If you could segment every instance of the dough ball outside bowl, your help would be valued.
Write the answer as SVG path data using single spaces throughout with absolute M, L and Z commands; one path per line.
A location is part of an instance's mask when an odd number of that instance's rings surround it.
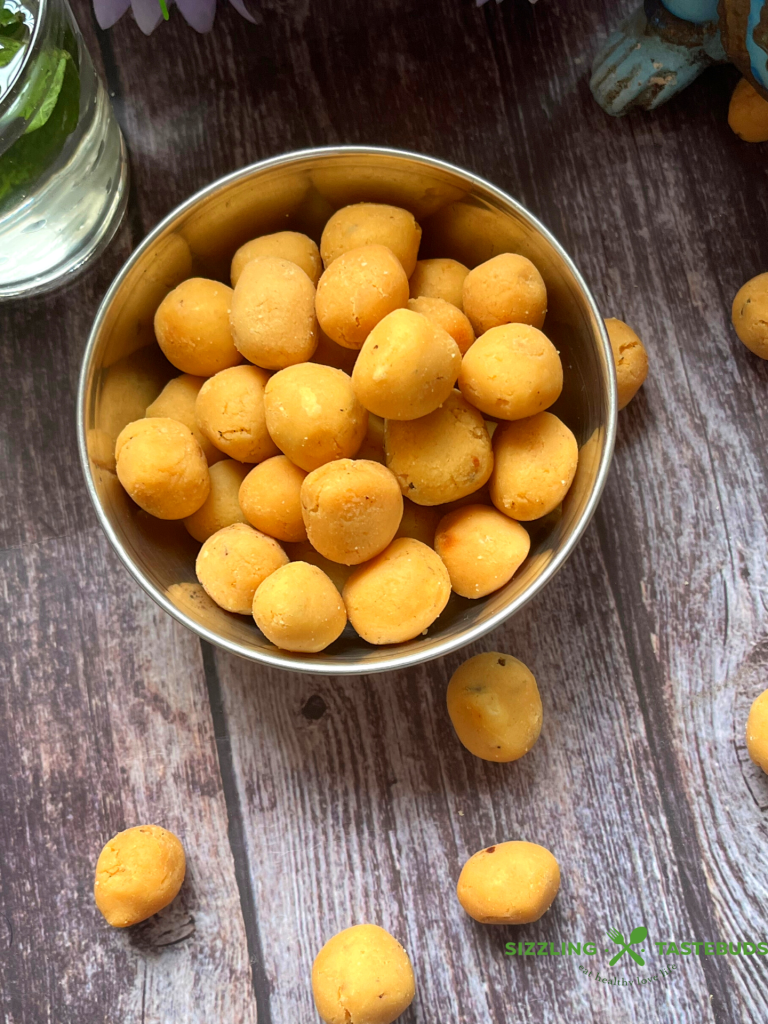
M 257 529 L 280 541 L 299 542 L 307 539 L 301 509 L 300 492 L 306 473 L 282 454 L 264 461 L 253 468 L 243 480 L 239 489 L 239 504 L 248 523 Z
M 747 348 L 762 359 L 768 359 L 768 273 L 762 273 L 745 283 L 735 296 L 732 307 L 732 322 L 739 338 Z
M 336 640 L 343 632 L 347 619 L 345 607 L 338 590 L 332 581 L 320 568 L 302 561 L 293 561 L 274 572 L 260 585 L 255 594 L 252 609 L 255 622 L 264 635 L 280 649 L 300 653 L 316 653 L 323 650 Z
M 563 383 L 563 372 L 560 357 L 554 346 L 542 332 L 532 326 L 516 323 L 490 329 L 474 343 L 465 355 L 458 380 L 459 387 L 466 400 L 491 417 L 504 420 L 515 420 L 531 416 L 551 406 L 561 394 Z
M 498 652 L 486 652 L 467 659 L 452 675 L 447 691 L 447 708 L 454 728 L 461 743 L 476 757 L 493 762 L 509 762 L 519 759 L 534 746 L 539 737 L 542 724 L 542 705 L 535 677 L 522 662 L 512 656 Z
M 389 314 L 371 331 L 361 349 L 352 374 L 352 383 L 357 397 L 368 410 L 385 419 L 412 420 L 426 415 L 436 409 L 448 398 L 458 377 L 461 361 L 460 350 L 449 334 L 422 315 L 407 309 L 398 309 Z
M 209 596 L 224 610 L 235 613 L 251 615 L 255 591 L 269 575 L 288 562 L 288 557 L 277 541 L 246 524 L 237 523 L 219 530 L 205 541 L 196 559 L 196 572 L 198 580 Z
M 173 833 L 157 825 L 141 825 L 119 832 L 103 847 L 96 865 L 94 885 L 94 896 L 97 907 L 110 925 L 120 928 L 131 926 L 147 919 L 172 902 L 178 893 L 184 880 L 186 867 L 184 850 L 181 842 Z
M 199 509 L 208 496 L 210 489 L 210 475 L 205 457 L 191 430 L 176 420 L 162 417 L 139 420 L 127 425 L 117 438 L 115 450 L 117 476 L 129 496 L 146 512 L 160 519 L 169 520 L 183 519 Z
M 295 264 L 305 272 L 315 287 L 322 272 L 322 263 L 318 247 L 314 241 L 306 235 L 295 231 L 283 231 L 258 237 L 247 242 L 236 251 L 231 264 L 231 281 L 233 289 L 237 284 L 244 267 L 255 259 L 267 257 L 279 258 Z
M 438 526 L 435 538 L 435 549 L 448 569 L 453 591 L 461 596 L 474 599 L 486 596 L 507 583 L 527 557 L 530 547 L 530 537 L 521 525 L 494 509 L 480 504 L 466 506 L 444 516 Z
M 475 335 L 469 320 L 461 310 L 454 305 L 440 298 L 420 297 L 408 301 L 408 309 L 424 316 L 437 327 L 442 328 L 453 338 L 463 356 L 475 340 Z
M 233 298 L 232 289 L 219 282 L 202 278 L 190 278 L 180 284 L 165 297 L 155 313 L 154 322 L 155 334 L 160 348 L 171 363 L 186 374 L 207 377 L 243 362 L 243 358 L 235 345 L 230 328 L 230 310 Z
M 409 280 L 410 296 L 414 299 L 422 297 L 441 299 L 463 310 L 463 284 L 470 270 L 463 264 L 453 259 L 438 258 L 417 261 L 415 268 Z
M 208 462 L 209 466 L 227 457 L 214 446 L 198 427 L 195 414 L 195 407 L 197 396 L 206 378 L 185 374 L 168 382 L 160 394 L 146 409 L 146 416 L 151 418 L 158 417 L 165 417 L 177 420 L 189 428 L 202 448 Z
M 325 1024 L 392 1024 L 409 1006 L 415 996 L 415 980 L 412 966 L 406 950 L 387 932 L 377 925 L 363 924 L 345 929 L 334 936 L 322 947 L 313 964 L 312 989 L 317 1011 Z
M 403 508 L 403 514 L 400 525 L 396 534 L 396 538 L 403 537 L 415 539 L 432 548 L 435 546 L 435 533 L 441 517 L 439 512 L 435 507 L 418 505 L 404 497 Z
M 525 257 L 517 254 L 504 253 L 490 259 L 468 272 L 463 285 L 463 309 L 477 334 L 481 335 L 492 328 L 511 323 L 523 323 L 538 328 L 543 326 L 547 310 L 547 293 L 543 278 L 533 263 Z
M 331 461 L 355 456 L 362 443 L 367 429 L 367 413 L 356 396 L 350 377 L 341 370 L 313 363 L 302 363 L 285 369 L 273 375 L 265 387 L 265 407 L 267 427 L 271 437 L 285 455 L 299 467 L 309 472 Z
M 457 895 L 462 907 L 470 917 L 483 924 L 518 925 L 538 921 L 552 904 L 560 886 L 560 870 L 556 858 L 545 848 L 537 844 L 523 841 L 513 841 L 490 846 L 473 855 L 465 864 L 458 880 Z
M 743 141 L 752 142 L 763 142 L 768 141 L 768 101 L 759 93 L 748 79 L 742 78 L 733 92 L 729 106 L 728 117 L 729 126 Z
M 320 328 L 339 346 L 359 350 L 372 329 L 388 314 L 408 304 L 408 280 L 403 268 L 391 250 L 381 245 L 368 245 L 350 251 L 337 258 L 323 273 L 317 288 L 316 310 Z
M 235 345 L 245 358 L 260 367 L 275 370 L 309 360 L 317 348 L 318 328 L 315 313 L 315 287 L 306 273 L 295 263 L 276 257 L 261 257 L 246 264 L 241 271 L 232 299 L 230 321 Z
M 490 480 L 490 492 L 493 503 L 501 512 L 513 519 L 527 521 L 538 519 L 552 512 L 565 497 L 574 478 L 578 462 L 578 447 L 575 437 L 568 427 L 553 414 L 545 412 L 531 418 L 501 425 L 494 435 L 493 445 L 495 461 L 493 473 Z
M 217 448 L 233 459 L 247 463 L 257 463 L 278 453 L 278 448 L 268 434 L 264 404 L 264 391 L 270 375 L 260 368 L 248 365 L 225 370 L 206 381 L 198 395 L 195 408 L 196 420 L 201 431 Z
M 609 317 L 605 322 L 613 354 L 617 380 L 618 410 L 625 408 L 645 381 L 648 371 L 648 357 L 642 342 L 636 333 L 623 321 Z
M 390 544 L 399 526 L 403 508 L 402 496 L 396 480 L 387 468 L 373 461 L 344 459 L 328 463 L 309 474 L 302 485 L 301 492 L 302 513 L 309 541 L 326 558 L 348 565 L 357 565 L 380 553 Z
M 415 539 L 399 538 L 366 565 L 361 566 L 350 576 L 342 592 L 350 623 L 363 639 L 375 645 L 398 643 L 411 640 L 427 630 L 443 611 L 450 596 L 450 579 L 443 562 L 431 548 Z
M 241 509 L 238 496 L 241 483 L 249 472 L 250 466 L 230 459 L 224 459 L 209 469 L 211 487 L 208 497 L 197 511 L 183 521 L 190 536 L 202 543 L 218 530 L 236 523 L 244 523 L 246 519 Z
M 408 277 L 414 272 L 422 231 L 411 212 L 399 207 L 372 203 L 359 203 L 344 207 L 333 214 L 326 224 L 321 237 L 320 251 L 326 268 L 346 252 L 365 246 L 374 245 L 385 246 L 392 251 L 399 261 Z
M 481 488 L 491 476 L 493 461 L 491 440 L 481 414 L 456 391 L 452 391 L 440 408 L 417 420 L 403 421 L 387 420 L 385 426 L 385 441 L 387 465 L 395 476 L 404 495 L 418 505 L 438 505 L 459 499 Z
M 752 761 L 758 765 L 764 772 L 768 773 L 768 689 L 757 697 L 751 706 L 746 727 L 746 742 L 749 755 Z

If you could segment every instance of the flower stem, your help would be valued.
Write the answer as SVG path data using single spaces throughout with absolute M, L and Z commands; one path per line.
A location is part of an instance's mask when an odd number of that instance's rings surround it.
M 159 0 L 159 4 L 164 20 L 169 21 L 169 13 L 167 5 L 166 0 Z

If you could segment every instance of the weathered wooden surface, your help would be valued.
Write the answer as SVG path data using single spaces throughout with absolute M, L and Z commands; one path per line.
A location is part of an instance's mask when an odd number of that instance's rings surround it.
M 175 17 L 146 40 L 128 18 L 107 34 L 96 32 L 85 0 L 77 0 L 77 15 L 103 65 L 132 154 L 134 184 L 128 220 L 100 264 L 60 295 L 0 309 L 2 647 L 0 706 L 0 1009 L 5 1024 L 253 1022 L 312 1021 L 308 972 L 318 945 L 339 928 L 364 918 L 382 923 L 404 941 L 414 958 L 419 987 L 410 1022 L 752 1022 L 768 1015 L 764 957 L 680 957 L 677 973 L 635 990 L 610 989 L 579 973 L 577 963 L 627 978 L 653 974 L 673 960 L 652 953 L 646 968 L 606 969 L 607 957 L 516 960 L 502 954 L 508 939 L 605 941 L 607 928 L 647 924 L 650 940 L 766 940 L 768 780 L 746 759 L 742 730 L 749 703 L 768 683 L 766 520 L 767 369 L 733 337 L 727 321 L 731 297 L 746 278 L 768 267 L 766 147 L 741 144 L 725 125 L 733 69 L 716 69 L 656 114 L 611 121 L 592 101 L 586 82 L 592 53 L 635 1 L 586 5 L 506 0 L 477 10 L 468 0 L 381 0 L 377 3 L 267 0 L 255 29 L 224 6 L 211 36 L 198 37 Z M 158 611 L 119 568 L 88 507 L 74 448 L 73 399 L 78 360 L 96 303 L 132 245 L 178 201 L 220 174 L 286 149 L 339 142 L 385 143 L 444 157 L 480 173 L 522 200 L 560 238 L 583 271 L 606 315 L 626 317 L 648 342 L 653 376 L 621 420 L 614 469 L 595 522 L 574 557 L 545 593 L 477 649 L 503 648 L 526 660 L 539 679 L 546 714 L 542 739 L 518 765 L 492 766 L 474 760 L 454 739 L 444 708 L 444 686 L 460 655 L 409 673 L 345 680 L 276 675 L 210 650 Z M 108 930 L 90 902 L 91 871 L 100 845 L 116 828 L 152 819 L 179 831 L 188 847 L 191 877 L 179 901 L 157 921 L 127 934 Z M 528 929 L 485 929 L 465 918 L 452 893 L 464 857 L 488 843 L 516 837 L 538 840 L 556 851 L 563 869 L 563 888 L 550 914 Z

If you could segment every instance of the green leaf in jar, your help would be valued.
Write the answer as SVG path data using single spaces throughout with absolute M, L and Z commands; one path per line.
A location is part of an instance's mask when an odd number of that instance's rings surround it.
M 27 117 L 37 108 L 36 112 L 25 131 L 28 134 L 42 127 L 48 120 L 57 102 L 63 84 L 67 61 L 70 57 L 66 51 L 56 50 L 44 55 L 47 60 L 47 66 L 41 69 L 40 78 L 35 82 L 35 87 L 27 105 Z

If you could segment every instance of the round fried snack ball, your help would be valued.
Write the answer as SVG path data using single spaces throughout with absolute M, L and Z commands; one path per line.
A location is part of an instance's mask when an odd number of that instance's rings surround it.
M 317 348 L 313 356 L 312 362 L 334 367 L 343 370 L 346 374 L 351 374 L 357 357 L 357 350 L 343 347 L 330 339 L 322 330 L 318 327 L 319 338 Z
M 293 561 L 274 572 L 258 587 L 253 600 L 252 611 L 255 622 L 264 635 L 279 649 L 302 653 L 316 653 L 323 650 L 336 640 L 343 632 L 347 619 L 345 607 L 338 590 L 331 580 L 320 568 L 302 561 Z
M 241 273 L 246 264 L 258 258 L 269 257 L 277 257 L 298 265 L 316 286 L 322 271 L 322 263 L 319 250 L 315 242 L 306 235 L 293 231 L 283 231 L 258 237 L 244 244 L 236 252 L 231 263 L 231 281 L 233 289 L 237 284 Z
M 185 518 L 200 508 L 210 492 L 210 475 L 205 457 L 191 430 L 178 421 L 163 417 L 154 417 L 136 421 L 126 426 L 118 436 L 115 448 L 117 477 L 129 495 L 144 511 L 160 519 L 173 520 Z
M 223 371 L 206 381 L 198 394 L 195 409 L 197 423 L 204 435 L 220 450 L 231 458 L 241 462 L 257 463 L 278 453 L 277 447 L 270 437 L 267 429 L 264 405 L 264 391 L 270 375 L 260 368 L 251 365 L 236 367 Z
M 184 880 L 186 867 L 184 849 L 179 839 L 172 833 L 156 825 L 144 825 L 127 829 L 114 836 L 102 849 L 95 869 L 94 896 L 97 907 L 110 925 L 120 928 L 131 926 L 147 919 L 172 902 L 178 893 Z
M 218 530 L 236 523 L 246 522 L 238 497 L 241 485 L 251 466 L 229 459 L 225 459 L 210 467 L 209 472 L 211 485 L 209 495 L 198 510 L 184 520 L 184 525 L 192 537 L 202 543 Z
M 438 258 L 418 261 L 409 281 L 410 295 L 413 299 L 424 297 L 441 299 L 463 310 L 463 284 L 470 270 L 465 265 L 453 259 Z
M 463 356 L 475 340 L 475 335 L 471 325 L 465 314 L 454 305 L 440 298 L 420 297 L 408 301 L 408 309 L 414 312 L 422 314 L 436 326 L 441 328 L 451 335 Z
M 732 307 L 732 322 L 739 338 L 747 348 L 762 359 L 768 359 L 768 273 L 762 273 L 745 283 L 735 296 Z
M 301 487 L 302 513 L 309 541 L 326 558 L 348 565 L 357 565 L 380 553 L 391 543 L 402 518 L 403 500 L 396 480 L 387 468 L 373 461 L 344 459 L 325 464 L 308 475 Z
M 232 289 L 222 283 L 202 278 L 190 278 L 180 284 L 165 297 L 155 313 L 154 328 L 158 344 L 168 360 L 184 373 L 206 377 L 243 362 L 243 358 L 235 345 L 230 328 L 230 310 L 233 299 Z
M 283 455 L 278 455 L 263 462 L 253 468 L 243 480 L 239 489 L 239 503 L 246 520 L 254 527 L 279 541 L 296 542 L 306 540 L 306 532 L 301 511 L 300 492 L 306 473 Z
M 512 841 L 489 847 L 476 853 L 465 863 L 458 880 L 457 895 L 462 907 L 470 917 L 483 924 L 517 925 L 531 923 L 540 919 L 554 901 L 560 886 L 560 870 L 556 858 L 546 849 L 538 844 L 522 841 Z
M 323 273 L 317 287 L 316 311 L 320 327 L 333 341 L 345 348 L 360 349 L 372 329 L 388 314 L 395 310 L 406 306 L 408 299 L 408 280 L 403 268 L 391 250 L 381 245 L 368 245 L 350 251 L 337 258 Z
M 554 346 L 542 332 L 532 326 L 516 323 L 490 329 L 472 345 L 464 358 L 457 383 L 465 399 L 492 418 L 514 420 L 532 416 L 553 404 L 561 394 L 563 383 L 563 372 L 560 357 Z
M 189 428 L 202 448 L 208 462 L 209 466 L 223 459 L 225 455 L 214 446 L 198 427 L 195 414 L 196 398 L 206 378 L 185 374 L 168 382 L 160 394 L 146 409 L 146 417 L 165 417 L 177 420 Z
M 352 374 L 352 384 L 358 398 L 368 410 L 385 419 L 412 420 L 427 415 L 443 403 L 452 391 L 461 367 L 461 354 L 457 345 L 447 332 L 420 314 L 407 309 L 399 309 L 389 314 L 372 330 L 361 349 Z
M 242 268 L 232 299 L 230 320 L 235 346 L 249 362 L 266 369 L 278 369 L 309 360 L 317 348 L 318 328 L 315 313 L 315 287 L 305 271 L 295 263 L 276 257 L 260 257 L 249 262 Z
M 250 615 L 252 611 L 253 597 L 260 584 L 273 572 L 289 562 L 287 556 L 277 541 L 246 524 L 237 523 L 219 530 L 205 541 L 196 559 L 196 576 L 208 595 L 224 610 L 235 613 Z
M 377 462 L 383 465 L 386 463 L 384 440 L 385 423 L 384 419 L 373 414 L 369 414 L 366 435 L 356 457 L 360 459 L 365 459 Z
M 575 437 L 568 427 L 553 414 L 545 412 L 525 420 L 502 424 L 494 434 L 493 447 L 495 462 L 490 481 L 490 494 L 494 505 L 503 513 L 513 519 L 527 521 L 538 519 L 553 511 L 565 497 L 574 478 L 578 462 L 578 447 Z
M 435 507 L 418 505 L 404 497 L 403 514 L 400 525 L 396 534 L 396 538 L 403 537 L 415 539 L 432 548 L 435 546 L 435 533 L 441 517 L 439 512 Z
M 768 773 L 768 689 L 757 697 L 751 706 L 746 727 L 746 742 L 749 755 L 752 761 L 758 765 L 764 772 Z
M 332 215 L 326 224 L 321 237 L 320 250 L 325 267 L 329 267 L 335 260 L 348 251 L 364 246 L 381 245 L 390 248 L 401 264 L 408 278 L 414 272 L 421 238 L 421 229 L 410 212 L 398 207 L 372 203 L 359 203 L 342 208 Z
M 397 479 L 403 494 L 418 505 L 437 505 L 456 500 L 477 490 L 489 479 L 493 468 L 493 457 L 491 440 L 481 414 L 453 390 L 439 409 L 417 420 L 403 421 L 387 420 L 385 426 L 385 444 L 387 465 Z
M 405 950 L 388 932 L 376 925 L 364 924 L 348 928 L 335 935 L 322 948 L 314 961 L 312 973 L 312 988 L 317 1011 L 325 1024 L 392 1024 L 407 1008 L 415 996 L 415 981 L 411 962 Z
M 542 705 L 535 678 L 524 664 L 512 656 L 498 652 L 487 652 L 471 657 L 458 668 L 451 678 L 447 691 L 447 708 L 454 728 L 462 745 L 475 756 L 488 761 L 504 763 L 519 759 L 531 749 L 539 738 L 542 724 Z
M 350 377 L 340 369 L 312 363 L 301 363 L 276 373 L 266 385 L 264 398 L 267 427 L 271 437 L 285 455 L 300 468 L 310 472 L 331 461 L 355 456 L 366 434 L 368 414 L 356 396 Z
M 414 638 L 425 631 L 443 611 L 450 596 L 450 579 L 443 562 L 431 548 L 417 540 L 409 538 L 398 538 L 384 551 L 367 564 L 359 567 L 350 577 L 344 587 L 343 596 L 350 622 L 362 639 L 377 645 L 403 642 Z
M 743 140 L 749 142 L 763 142 L 768 141 L 768 101 L 759 93 L 748 79 L 742 78 L 737 85 L 731 98 L 728 114 L 728 122 L 733 131 Z
M 648 359 L 646 351 L 638 335 L 624 322 L 615 318 L 608 318 L 605 322 L 613 354 L 616 372 L 618 404 L 618 410 L 625 408 L 645 381 L 648 371 Z
M 308 540 L 296 543 L 285 543 L 285 549 L 292 562 L 297 561 L 302 561 L 319 568 L 333 583 L 340 594 L 350 575 L 355 571 L 355 567 L 344 565 L 326 558 L 313 548 Z
M 497 326 L 512 323 L 522 323 L 542 328 L 547 310 L 547 293 L 544 281 L 535 265 L 525 257 L 517 254 L 503 253 L 470 270 L 463 283 L 463 309 L 478 336 Z
M 509 581 L 528 555 L 530 544 L 529 535 L 522 526 L 494 509 L 477 504 L 466 506 L 449 513 L 440 520 L 435 537 L 435 549 L 448 569 L 453 591 L 461 596 L 474 599 L 488 595 Z

